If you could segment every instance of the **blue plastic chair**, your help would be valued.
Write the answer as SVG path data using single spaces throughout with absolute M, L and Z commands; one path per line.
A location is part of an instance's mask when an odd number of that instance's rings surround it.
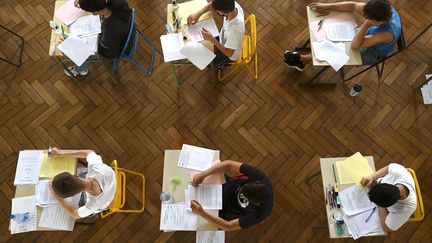
M 114 61 L 112 67 L 112 73 L 115 73 L 120 62 L 124 58 L 128 59 L 131 63 L 147 76 L 151 76 L 155 53 L 155 47 L 149 39 L 143 34 L 141 30 L 140 31 L 134 22 L 135 15 L 135 11 L 136 10 L 132 9 L 131 22 L 129 33 L 120 55 Z M 140 36 L 146 41 L 151 48 L 151 58 L 147 70 L 136 62 L 134 58 L 135 53 L 138 40 Z M 133 41 L 132 48 L 126 53 L 130 40 Z M 135 34 L 133 39 L 131 40 L 132 32 L 134 29 L 135 25 Z

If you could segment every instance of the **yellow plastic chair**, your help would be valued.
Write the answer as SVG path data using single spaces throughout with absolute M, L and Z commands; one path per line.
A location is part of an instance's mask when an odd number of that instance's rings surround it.
M 256 44 L 257 40 L 256 35 L 256 22 L 255 15 L 251 14 L 245 21 L 245 25 L 246 29 L 244 34 L 244 38 L 242 46 L 242 52 L 240 56 L 236 61 L 228 62 L 228 65 L 232 65 L 225 74 L 221 69 L 218 69 L 218 81 L 222 81 L 232 74 L 236 70 L 241 66 L 245 66 L 250 74 L 257 80 L 258 74 L 258 68 L 257 55 Z M 248 64 L 252 61 L 254 61 L 254 71 Z M 249 23 L 249 28 L 247 27 Z
M 425 214 L 424 209 L 421 192 L 420 189 L 415 172 L 411 168 L 407 168 L 408 171 L 412 176 L 414 180 L 415 184 L 417 199 L 417 207 L 415 211 L 408 220 L 408 222 L 415 222 L 422 221 L 424 218 Z
M 139 173 L 129 170 L 117 167 L 117 162 L 118 161 L 114 160 L 111 165 L 115 173 L 116 181 L 116 190 L 114 198 L 110 206 L 105 210 L 101 212 L 101 218 L 104 218 L 111 214 L 116 212 L 133 213 L 140 213 L 144 211 L 145 205 L 145 178 L 143 174 Z M 126 174 L 131 174 L 142 178 L 142 196 L 141 201 L 142 207 L 139 209 L 124 209 L 126 201 L 126 190 L 127 192 L 126 185 Z

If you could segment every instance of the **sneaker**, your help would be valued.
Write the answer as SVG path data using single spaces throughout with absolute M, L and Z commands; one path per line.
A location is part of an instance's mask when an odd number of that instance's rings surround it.
M 302 72 L 305 66 L 306 65 L 302 63 L 300 59 L 300 54 L 296 52 L 292 53 L 288 51 L 285 51 L 284 56 L 284 61 L 287 65 L 288 67 L 293 68 L 297 70 Z
M 86 69 L 80 72 L 76 71 L 75 66 L 71 66 L 67 68 L 72 72 L 72 74 L 75 76 L 79 75 L 84 76 L 88 74 L 88 69 Z M 71 76 L 65 69 L 64 72 L 67 76 Z
M 304 70 L 305 64 L 304 64 L 300 61 L 296 62 L 286 62 L 287 66 L 291 68 L 293 68 L 301 72 Z

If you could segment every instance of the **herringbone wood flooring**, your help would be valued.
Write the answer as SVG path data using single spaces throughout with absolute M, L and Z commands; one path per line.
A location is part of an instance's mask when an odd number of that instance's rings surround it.
M 52 1 L 30 0 L 0 0 L 0 22 L 23 36 L 25 40 L 24 63 L 19 69 L 0 62 L 0 155 L 2 168 L 0 172 L 1 216 L 1 241 L 20 242 L 90 241 L 95 242 L 127 241 L 134 242 L 195 242 L 195 232 L 160 233 L 159 228 L 160 203 L 158 197 L 161 189 L 164 149 L 180 149 L 182 142 L 221 150 L 221 159 L 231 159 L 258 165 L 270 176 L 274 185 L 274 209 L 270 220 L 262 226 L 238 232 L 227 233 L 226 242 L 329 242 L 327 228 L 312 227 L 326 222 L 320 177 L 316 177 L 308 186 L 304 179 L 319 170 L 319 157 L 347 156 L 359 150 L 363 155 L 373 155 L 378 168 L 390 162 L 399 162 L 416 170 L 421 187 L 427 217 L 420 223 L 410 223 L 386 238 L 363 238 L 360 242 L 432 242 L 432 219 L 431 213 L 432 197 L 432 114 L 431 107 L 423 105 L 421 96 L 411 90 L 424 80 L 424 74 L 432 71 L 432 31 L 428 32 L 408 50 L 387 63 L 381 83 L 373 70 L 346 84 L 339 83 L 335 89 L 301 89 L 297 84 L 318 70 L 309 66 L 303 74 L 289 69 L 281 63 L 284 49 L 292 49 L 307 39 L 308 33 L 305 6 L 311 1 L 279 0 L 239 1 L 246 13 L 255 13 L 258 24 L 259 79 L 255 81 L 242 72 L 223 84 L 212 86 L 209 72 L 190 67 L 178 70 L 184 85 L 177 88 L 168 66 L 157 54 L 154 75 L 147 79 L 129 64 L 123 62 L 118 73 L 119 84 L 113 85 L 101 67 L 92 66 L 89 75 L 78 85 L 64 75 L 60 67 L 47 55 L 50 30 L 47 23 L 51 19 L 54 5 Z M 18 151 L 23 149 L 46 148 L 50 145 L 65 148 L 91 148 L 100 152 L 107 163 L 116 158 L 124 167 L 144 172 L 147 177 L 146 210 L 141 215 L 119 214 L 104 220 L 97 220 L 94 226 L 76 226 L 74 232 L 34 232 L 11 236 L 8 230 L 10 207 L 15 188 L 13 183 Z M 136 8 L 138 24 L 161 51 L 159 37 L 164 32 L 167 1 L 147 1 L 131 0 L 131 5 Z M 422 26 L 432 20 L 432 5 L 429 0 L 394 0 L 404 24 L 405 37 L 409 41 Z M 16 44 L 9 34 L 1 32 L 1 55 L 14 55 Z M 365 89 L 357 98 L 347 96 L 349 88 L 356 82 L 362 83 Z M 323 78 L 338 80 L 338 76 L 330 70 Z M 131 182 L 127 187 L 133 192 L 137 190 L 137 183 Z

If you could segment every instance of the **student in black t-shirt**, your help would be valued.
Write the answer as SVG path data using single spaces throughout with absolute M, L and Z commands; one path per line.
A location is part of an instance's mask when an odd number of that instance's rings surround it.
M 206 170 L 195 175 L 192 182 L 192 186 L 197 186 L 209 175 L 217 173 L 228 173 L 232 175 L 236 175 L 243 174 L 239 179 L 234 179 L 225 175 L 227 181 L 223 185 L 223 208 L 219 213 L 219 217 L 213 215 L 204 210 L 198 201 L 192 200 L 191 205 L 192 211 L 196 214 L 202 217 L 226 231 L 232 231 L 250 227 L 259 223 L 268 217 L 272 210 L 273 204 L 273 192 L 271 183 L 268 177 L 262 171 L 255 167 L 229 160 L 217 164 Z
M 91 12 L 95 15 L 102 15 L 101 32 L 99 37 L 98 50 L 98 54 L 105 58 L 113 59 L 118 57 L 120 54 L 128 35 L 130 27 L 130 23 L 132 11 L 125 0 L 75 0 L 75 6 L 80 8 L 87 12 Z M 73 66 L 68 68 L 75 76 L 80 75 L 88 75 L 88 63 L 84 62 L 81 66 Z M 65 69 L 65 74 L 69 76 L 69 74 Z

